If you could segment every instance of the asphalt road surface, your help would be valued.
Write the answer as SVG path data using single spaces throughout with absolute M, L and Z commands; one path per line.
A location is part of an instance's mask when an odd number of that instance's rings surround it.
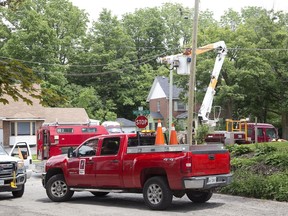
M 0 216 L 69 216 L 106 216 L 110 215 L 117 216 L 147 216 L 151 216 L 155 215 L 160 216 L 190 215 L 197 216 L 246 216 L 284 216 L 288 215 L 288 202 L 280 202 L 254 199 L 216 194 L 206 203 L 202 204 L 194 204 L 185 196 L 181 198 L 174 198 L 171 207 L 164 211 L 154 211 L 150 210 L 145 206 L 143 198 L 141 194 L 123 194 L 109 193 L 106 197 L 98 198 L 94 197 L 90 192 L 75 192 L 71 200 L 67 202 L 57 203 L 50 201 L 41 183 L 40 175 L 33 173 L 32 177 L 28 180 L 23 197 L 15 199 L 10 192 L 6 192 L 0 193 Z

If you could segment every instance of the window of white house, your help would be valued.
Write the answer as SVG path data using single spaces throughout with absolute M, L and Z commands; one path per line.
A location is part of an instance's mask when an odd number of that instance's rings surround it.
M 186 106 L 183 102 L 179 101 L 174 101 L 174 111 L 186 111 L 186 109 L 187 111 Z
M 12 122 L 10 124 L 10 134 L 11 136 L 15 136 L 15 124 L 16 123 Z
M 28 135 L 28 136 L 37 134 L 36 133 L 35 126 L 35 122 L 11 122 L 10 125 L 10 135 L 13 136 L 24 136 Z
M 157 101 L 157 112 L 160 112 L 160 101 Z

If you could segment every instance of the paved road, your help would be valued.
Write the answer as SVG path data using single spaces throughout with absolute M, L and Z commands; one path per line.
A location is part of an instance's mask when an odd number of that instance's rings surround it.
M 79 192 L 75 193 L 72 199 L 68 202 L 59 203 L 51 202 L 47 196 L 45 191 L 41 184 L 41 179 L 39 174 L 33 174 L 26 184 L 26 189 L 22 198 L 14 199 L 11 193 L 0 193 L 0 215 L 7 216 L 62 216 L 66 215 L 71 216 L 99 216 L 103 215 L 132 216 L 151 216 L 155 215 L 159 216 L 163 215 L 168 216 L 182 215 L 205 216 L 213 215 L 218 216 L 251 216 L 282 216 L 287 215 L 288 209 L 288 203 L 284 203 L 264 200 L 251 199 L 247 198 L 215 194 L 206 204 L 195 204 L 189 201 L 187 197 L 179 198 L 174 198 L 171 207 L 165 211 L 152 211 L 146 208 L 141 194 L 111 194 L 102 198 L 97 198 L 88 192 Z

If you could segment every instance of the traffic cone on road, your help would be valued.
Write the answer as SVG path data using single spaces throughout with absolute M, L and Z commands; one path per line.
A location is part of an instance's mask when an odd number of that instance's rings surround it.
M 164 135 L 162 129 L 161 121 L 159 120 L 158 119 L 158 123 L 156 132 L 155 145 L 164 145 Z
M 170 135 L 170 140 L 169 144 L 172 145 L 176 145 L 180 143 L 178 143 L 177 134 L 173 123 L 172 125 Z

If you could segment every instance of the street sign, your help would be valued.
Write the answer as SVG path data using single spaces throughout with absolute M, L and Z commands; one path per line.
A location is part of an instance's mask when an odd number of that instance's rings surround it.
M 150 113 L 150 111 L 148 110 L 137 110 L 133 111 L 133 114 L 136 115 L 149 115 Z
M 148 124 L 148 119 L 144 116 L 139 116 L 135 119 L 135 123 L 138 128 L 145 128 Z

